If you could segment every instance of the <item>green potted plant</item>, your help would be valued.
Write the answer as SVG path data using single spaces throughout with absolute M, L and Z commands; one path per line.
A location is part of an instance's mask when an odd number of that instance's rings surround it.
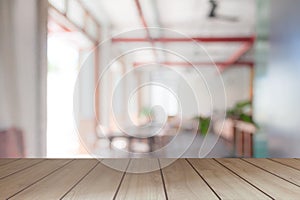
M 258 126 L 254 121 L 252 115 L 252 102 L 249 100 L 245 100 L 247 101 L 241 101 L 236 103 L 233 108 L 230 109 L 226 111 L 227 118 L 232 118 L 230 119 L 238 120 L 250 123 L 258 127 Z
M 194 118 L 194 119 L 198 120 L 199 124 L 198 127 L 198 131 L 200 134 L 205 136 L 208 132 L 211 120 L 211 118 L 210 117 L 198 116 Z

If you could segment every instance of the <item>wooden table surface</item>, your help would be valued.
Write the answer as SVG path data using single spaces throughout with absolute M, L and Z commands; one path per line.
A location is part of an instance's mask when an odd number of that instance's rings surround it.
M 172 164 L 164 168 L 162 166 L 170 160 L 166 159 L 106 159 L 101 161 L 89 159 L 0 159 L 0 199 L 40 200 L 45 199 L 86 199 L 90 200 L 95 199 L 167 199 L 176 199 L 180 200 L 185 199 L 300 199 L 300 159 L 223 159 L 179 159 Z M 158 170 L 152 172 L 137 174 L 128 172 L 142 170 L 148 167 L 157 167 Z M 117 166 L 125 172 L 115 170 L 107 166 L 107 164 Z

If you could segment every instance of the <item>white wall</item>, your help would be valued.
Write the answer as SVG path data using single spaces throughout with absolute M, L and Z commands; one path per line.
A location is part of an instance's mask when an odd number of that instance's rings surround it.
M 222 79 L 223 79 L 223 83 L 215 69 L 211 67 L 199 68 L 199 71 L 203 74 L 204 79 L 198 73 L 190 73 L 186 74 L 187 80 L 189 84 L 192 88 L 198 102 L 199 110 L 197 110 L 191 101 L 193 94 L 188 94 L 190 93 L 189 88 L 185 87 L 184 84 L 179 84 L 179 92 L 181 99 L 182 103 L 184 112 L 184 116 L 189 117 L 193 117 L 200 114 L 205 116 L 212 114 L 213 110 L 222 112 L 226 108 L 231 107 L 238 101 L 245 100 L 249 99 L 250 81 L 250 73 L 249 68 L 240 66 L 238 66 L 227 70 L 220 74 Z M 226 97 L 224 94 L 223 89 L 225 89 Z M 205 84 L 204 80 L 205 78 L 207 84 Z M 210 91 L 209 93 L 208 88 Z

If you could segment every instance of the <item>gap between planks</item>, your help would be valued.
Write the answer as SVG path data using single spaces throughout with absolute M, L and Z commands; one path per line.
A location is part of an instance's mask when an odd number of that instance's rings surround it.
M 198 175 L 205 183 L 216 196 L 218 199 L 222 199 L 220 197 L 216 192 L 207 181 L 208 180 L 205 180 L 203 176 L 197 171 L 199 170 L 196 170 L 196 169 L 188 159 L 185 159 L 189 164 L 192 168 Z
M 299 187 L 300 187 L 300 178 L 299 174 L 295 173 L 292 175 L 296 176 L 297 180 L 296 179 L 294 183 L 292 180 L 288 180 L 293 178 L 293 176 L 290 176 L 286 175 L 288 172 L 293 173 L 292 170 L 297 171 L 295 170 L 290 168 L 286 168 L 286 166 L 282 165 L 279 163 L 273 162 L 272 160 L 262 159 L 256 159 L 256 161 L 251 159 L 241 159 L 244 161 L 250 164 L 267 172 L 273 175 Z M 270 162 L 272 163 L 267 163 L 268 167 L 263 166 L 263 162 Z M 273 173 L 271 168 L 273 168 L 274 172 Z M 255 162 L 258 160 L 260 163 Z M 279 170 L 278 168 L 282 167 Z M 281 170 L 285 170 L 286 171 L 281 171 Z M 286 169 L 281 169 L 283 168 L 285 168 Z
M 278 199 L 285 197 L 288 199 L 298 199 L 300 192 L 300 188 L 295 185 L 269 173 L 241 159 L 226 159 L 217 159 L 217 161 L 250 183 L 254 185 L 262 191 L 267 194 L 273 198 Z
M 22 171 L 34 166 L 44 161 L 43 159 L 20 159 L 13 162 L 8 163 L 5 165 L 0 166 L 0 179 L 3 179 L 7 177 Z
M 0 186 L 4 192 L 0 193 L 0 198 L 9 198 L 13 197 L 21 192 L 26 189 L 37 183 L 66 165 L 72 161 L 73 160 L 43 160 L 45 161 L 41 162 L 37 165 L 32 166 L 29 168 L 12 175 L 0 180 Z M 41 172 L 41 166 L 47 167 L 45 172 L 45 167 Z M 53 165 L 53 162 L 57 164 Z

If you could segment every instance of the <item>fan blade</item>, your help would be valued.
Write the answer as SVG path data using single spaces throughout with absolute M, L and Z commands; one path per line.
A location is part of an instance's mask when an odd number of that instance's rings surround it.
M 218 6 L 217 2 L 215 0 L 211 0 L 209 1 L 211 5 L 211 10 L 208 16 L 208 17 L 212 18 L 216 17 L 216 10 Z

